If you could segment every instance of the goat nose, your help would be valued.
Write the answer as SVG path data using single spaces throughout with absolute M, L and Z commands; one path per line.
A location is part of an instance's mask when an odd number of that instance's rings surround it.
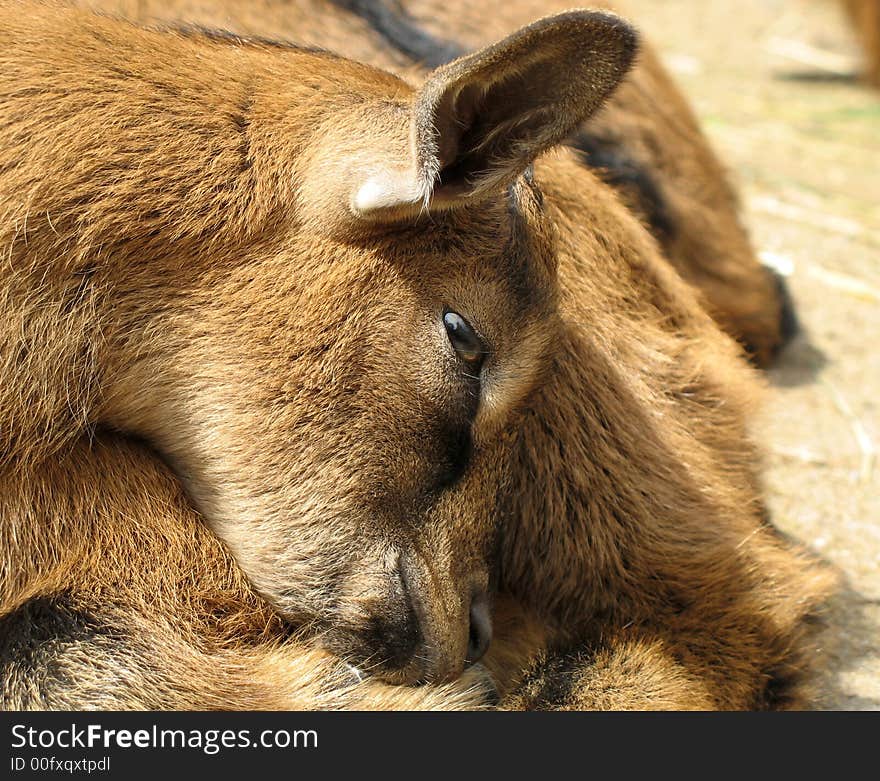
M 470 627 L 466 661 L 467 666 L 473 664 L 480 660 L 486 652 L 492 639 L 492 623 L 488 595 L 484 592 L 480 592 L 473 598 L 470 608 Z

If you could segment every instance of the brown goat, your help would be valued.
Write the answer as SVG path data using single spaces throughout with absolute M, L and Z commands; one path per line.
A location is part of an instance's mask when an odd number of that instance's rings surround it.
M 738 200 L 724 169 L 702 133 L 695 116 L 648 43 L 641 44 L 639 60 L 601 112 L 585 121 L 571 142 L 642 218 L 662 247 L 665 255 L 685 279 L 700 289 L 704 305 L 722 327 L 743 344 L 758 366 L 767 366 L 798 329 L 793 307 L 783 280 L 759 263 L 738 214 Z M 492 0 L 478 4 L 452 0 L 405 0 L 405 5 L 422 26 L 440 36 L 456 38 L 470 48 L 479 47 L 541 15 L 566 9 L 566 0 Z M 591 4 L 610 8 L 612 3 L 600 2 Z
M 628 27 L 611 15 L 581 14 L 543 21 L 496 46 L 435 71 L 418 92 L 388 73 L 323 53 L 144 30 L 86 13 L 35 5 L 30 15 L 8 10 L 2 23 L 8 81 L 3 102 L 4 237 L 10 272 L 5 281 L 4 468 L 27 471 L 91 428 L 108 427 L 147 439 L 172 463 L 194 501 L 252 581 L 288 618 L 322 633 L 329 647 L 398 681 L 455 677 L 488 643 L 488 563 L 497 525 L 478 487 L 505 471 L 505 453 L 494 454 L 499 432 L 543 373 L 555 327 L 555 259 L 537 194 L 516 179 L 536 155 L 558 142 L 612 90 L 631 60 L 635 41 Z M 584 77 L 571 86 L 557 77 L 569 66 Z M 533 79 L 535 91 L 510 95 L 520 79 Z M 33 92 L 51 95 L 42 112 L 34 110 Z
M 755 378 L 633 214 L 570 150 L 538 155 L 565 137 L 612 89 L 630 62 L 633 35 L 613 16 L 580 12 L 549 20 L 431 74 L 417 90 L 393 75 L 326 54 L 192 29 L 158 32 L 53 6 L 2 9 L 0 180 L 7 273 L 2 290 L 2 576 L 0 583 L 2 697 L 6 707 L 473 707 L 488 701 L 479 667 L 450 685 L 411 688 L 361 682 L 312 641 L 391 681 L 445 680 L 480 654 L 482 611 L 492 563 L 497 564 L 496 641 L 485 662 L 507 707 L 756 707 L 797 705 L 807 662 L 806 617 L 821 603 L 833 578 L 766 524 L 745 421 L 757 391 Z M 166 459 L 236 563 L 203 527 L 155 456 L 107 427 L 145 438 Z M 322 23 L 345 33 L 345 12 L 328 8 Z
M 627 204 L 647 225 L 676 269 L 700 291 L 704 305 L 724 329 L 740 341 L 759 366 L 767 366 L 797 330 L 797 321 L 784 281 L 759 263 L 740 220 L 736 194 L 727 181 L 725 171 L 703 135 L 693 113 L 649 45 L 642 42 L 639 59 L 599 113 L 589 118 L 568 141 L 588 165 L 619 192 Z M 443 0 L 405 0 L 399 3 L 380 0 L 295 0 L 291 3 L 272 0 L 224 0 L 207 5 L 186 0 L 91 0 L 90 5 L 152 23 L 197 18 L 201 23 L 255 36 L 279 37 L 329 48 L 345 55 L 407 76 L 417 62 L 434 68 L 459 54 L 485 46 L 539 17 L 571 7 L 565 0 L 490 0 L 478 3 Z

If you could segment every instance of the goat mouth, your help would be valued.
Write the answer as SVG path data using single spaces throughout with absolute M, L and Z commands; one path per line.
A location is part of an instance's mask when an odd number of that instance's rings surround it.
M 350 628 L 338 623 L 316 635 L 318 644 L 340 659 L 355 679 L 375 678 L 392 685 L 414 685 L 425 682 L 428 678 L 428 664 L 421 636 L 421 630 L 410 621 L 404 623 L 401 627 L 378 618 L 373 618 Z

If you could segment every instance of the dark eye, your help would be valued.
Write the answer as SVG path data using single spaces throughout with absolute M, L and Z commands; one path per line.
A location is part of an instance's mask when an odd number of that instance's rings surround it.
M 480 338 L 466 320 L 456 313 L 449 311 L 443 315 L 443 321 L 450 343 L 458 356 L 473 369 L 479 369 L 487 352 L 485 346 Z

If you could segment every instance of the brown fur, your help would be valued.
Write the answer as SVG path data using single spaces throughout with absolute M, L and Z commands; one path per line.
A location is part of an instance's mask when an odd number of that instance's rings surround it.
M 864 50 L 865 64 L 864 74 L 867 81 L 874 86 L 880 87 L 880 0 L 842 0 L 843 5 Z
M 28 161 L 0 157 L 4 191 L 22 204 L 4 219 L 11 275 L 2 300 L 13 325 L 4 331 L 4 420 L 3 611 L 9 619 L 41 597 L 61 600 L 47 609 L 88 627 L 88 646 L 61 672 L 50 647 L 37 670 L 6 668 L 3 695 L 13 706 L 266 707 L 473 706 L 486 701 L 479 667 L 445 689 L 350 685 L 344 669 L 312 641 L 356 624 L 359 603 L 381 600 L 374 564 L 404 527 L 383 515 L 412 516 L 437 451 L 433 408 L 411 394 L 436 372 L 437 348 L 420 336 L 418 300 L 454 294 L 493 332 L 497 377 L 474 425 L 475 458 L 453 488 L 432 496 L 411 539 L 424 567 L 426 602 L 467 611 L 461 583 L 477 576 L 498 544 L 497 643 L 484 661 L 508 707 L 674 707 L 754 708 L 801 705 L 810 656 L 806 620 L 831 588 L 832 577 L 766 525 L 745 422 L 759 385 L 630 210 L 569 151 L 550 152 L 535 163 L 535 186 L 521 179 L 512 193 L 436 215 L 418 231 L 349 221 L 335 199 L 369 157 L 389 147 L 368 140 L 352 162 L 338 153 L 360 139 L 365 116 L 396 144 L 395 117 L 412 89 L 388 74 L 319 55 L 157 33 L 77 15 L 59 23 L 51 10 L 38 39 L 11 34 L 2 56 L 21 62 L 28 45 L 52 52 L 52 71 L 23 79 L 53 96 L 37 127 L 13 122 L 0 150 L 2 156 L 26 126 Z M 151 456 L 126 441 L 86 438 L 101 423 L 143 435 L 165 455 L 248 577 L 293 619 L 304 618 L 303 638 L 286 638 L 286 624 L 254 593 Z M 511 197 L 534 270 L 525 306 L 511 289 L 511 267 L 498 248 L 511 239 Z M 125 110 L 141 112 L 136 122 L 115 115 L 114 85 L 84 76 L 93 44 L 102 69 L 126 87 Z M 293 597 L 260 571 L 265 547 L 286 558 L 282 574 L 299 589 Z M 353 531 L 342 520 L 366 506 L 380 518 L 384 538 L 361 521 Z M 261 504 L 271 522 L 239 540 L 240 521 Z M 269 543 L 281 524 L 281 497 L 302 515 L 285 518 L 287 547 Z M 393 477 L 396 497 L 371 502 L 369 490 Z M 7 86 L 5 98 L 34 111 L 29 91 Z M 321 616 L 327 583 L 336 583 L 344 598 Z M 334 522 L 302 510 L 307 496 L 318 497 Z M 435 617 L 437 643 L 462 621 Z M 80 89 L 54 91 L 69 67 Z M 377 98 L 352 103 L 353 87 Z M 99 690 L 93 682 L 109 673 L 115 684 Z M 116 170 L 109 164 L 122 149 L 129 155 Z M 355 653 L 337 637 L 333 651 Z M 211 96 L 203 114 L 192 105 Z
M 486 643 L 472 637 L 471 608 L 485 602 L 499 518 L 485 486 L 500 486 L 508 457 L 498 438 L 544 370 L 556 320 L 551 228 L 528 181 L 514 182 L 534 157 L 560 140 L 611 91 L 632 59 L 633 35 L 622 22 L 605 14 L 570 14 L 538 22 L 516 36 L 432 74 L 418 91 L 395 76 L 330 54 L 187 31 L 159 32 L 60 6 L 34 4 L 4 8 L 3 167 L 5 278 L 0 469 L 35 476 L 63 447 L 96 429 L 111 428 L 149 440 L 174 467 L 190 496 L 256 588 L 289 619 L 359 666 L 399 682 L 454 679 Z M 37 566 L 31 553 L 46 524 L 24 531 L 13 521 L 4 525 L 8 562 L 3 604 L 17 610 Z M 482 334 L 488 353 L 476 377 L 453 351 L 441 318 L 447 307 L 464 313 Z M 559 79 L 556 68 L 582 75 L 570 84 Z M 33 94 L 49 95 L 42 112 L 34 111 Z
M 724 169 L 701 132 L 695 116 L 648 43 L 642 43 L 638 62 L 601 111 L 582 127 L 604 149 L 623 157 L 648 172 L 661 198 L 664 217 L 670 228 L 656 231 L 665 254 L 682 275 L 700 290 L 703 302 L 721 326 L 742 343 L 758 365 L 767 367 L 796 328 L 784 284 L 759 263 L 738 214 L 738 200 Z M 208 25 L 254 35 L 286 37 L 291 40 L 325 46 L 343 54 L 400 73 L 412 73 L 413 63 L 390 47 L 359 18 L 345 13 L 324 0 L 296 0 L 292 4 L 265 0 L 225 0 L 207 5 L 189 0 L 137 0 L 90 0 L 89 4 L 155 23 L 194 18 Z M 539 17 L 571 7 L 565 0 L 490 0 L 481 3 L 409 0 L 398 3 L 373 1 L 392 10 L 402 7 L 426 30 L 442 41 L 453 40 L 469 50 L 487 45 Z M 648 207 L 626 182 L 618 187 L 627 204 L 648 223 L 651 218 Z M 347 6 L 346 0 L 337 0 L 338 6 Z M 606 8 L 612 4 L 592 3 Z
M 672 230 L 657 233 L 667 258 L 687 280 L 699 288 L 707 309 L 728 332 L 743 343 L 758 365 L 767 366 L 787 339 L 784 308 L 789 304 L 780 295 L 779 282 L 758 262 L 738 214 L 738 202 L 723 167 L 708 144 L 688 104 L 667 73 L 649 44 L 642 45 L 638 63 L 601 112 L 584 124 L 584 128 L 610 150 L 618 150 L 650 172 L 661 195 Z M 479 46 L 527 22 L 531 18 L 567 7 L 565 0 L 522 0 L 481 3 L 406 0 L 405 6 L 428 28 L 440 35 L 460 38 L 470 47 Z M 626 186 L 620 191 L 631 206 L 646 219 L 639 200 Z M 590 4 L 606 7 L 614 4 L 601 2 Z
M 144 447 L 106 434 L 92 443 L 82 440 L 35 475 L 6 476 L 0 487 L 0 510 L 6 529 L 56 524 L 54 534 L 27 540 L 32 563 L 26 584 L 14 593 L 15 606 L 5 601 L 0 657 L 16 656 L 3 667 L 2 706 L 6 708 L 262 709 L 479 707 L 493 688 L 478 667 L 448 686 L 390 687 L 371 677 L 360 684 L 347 666 L 326 652 L 295 638 L 269 605 L 252 590 L 227 552 L 195 514 L 165 466 Z M 55 624 L 67 623 L 78 630 L 44 638 L 41 633 L 55 629 L 49 612 L 56 612 Z M 17 623 L 34 617 L 48 621 L 45 628 Z M 41 597 L 52 604 L 37 611 Z M 9 599 L 9 580 L 5 581 L 4 601 Z

